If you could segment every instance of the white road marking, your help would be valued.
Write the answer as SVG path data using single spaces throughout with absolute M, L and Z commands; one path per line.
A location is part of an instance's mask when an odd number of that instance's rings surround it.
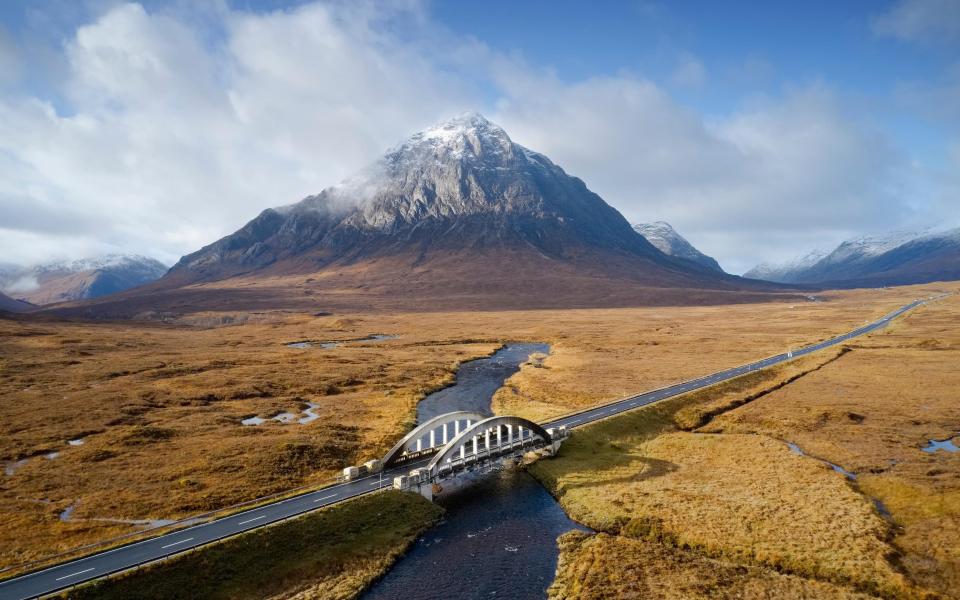
M 325 496 L 321 498 L 314 500 L 314 504 L 315 503 L 332 498 L 336 497 L 337 495 L 338 494 L 334 494 L 326 496 Z
M 374 481 L 370 483 L 371 486 L 380 484 L 382 482 L 378 481 Z
M 238 525 L 244 525 L 261 519 L 265 518 L 266 515 L 262 515 L 257 517 L 238 523 Z
M 67 575 L 57 578 L 56 577 L 56 581 L 58 581 L 79 575 L 85 573 L 89 572 L 94 570 L 94 568 L 90 568 L 80 571 Z
M 164 549 L 188 542 L 194 539 L 195 538 L 190 538 L 184 539 L 161 547 L 161 549 Z

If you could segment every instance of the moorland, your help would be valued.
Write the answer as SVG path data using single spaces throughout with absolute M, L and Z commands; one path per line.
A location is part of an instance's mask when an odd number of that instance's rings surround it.
M 542 419 L 778 353 L 846 331 L 908 302 L 956 286 L 935 285 L 822 293 L 800 300 L 708 306 L 466 312 L 325 311 L 195 312 L 162 322 L 91 322 L 29 316 L 0 320 L 1 459 L 7 464 L 0 500 L 4 521 L 2 565 L 12 566 L 122 534 L 138 533 L 157 521 L 183 518 L 301 486 L 323 486 L 342 466 L 381 455 L 412 423 L 417 400 L 451 382 L 459 363 L 489 354 L 508 341 L 543 341 L 552 345 L 548 358 L 525 365 L 494 397 L 494 411 Z M 718 560 L 732 573 L 753 573 L 748 588 L 767 578 L 796 589 L 896 595 L 924 586 L 934 590 L 948 563 L 923 570 L 925 555 L 909 567 L 910 528 L 898 533 L 904 521 L 935 523 L 951 512 L 949 506 L 930 517 L 911 488 L 923 477 L 887 479 L 837 452 L 835 439 L 785 434 L 774 426 L 806 431 L 798 415 L 763 411 L 752 418 L 731 419 L 871 352 L 867 347 L 903 334 L 906 356 L 889 356 L 888 374 L 914 358 L 949 362 L 954 347 L 944 322 L 927 334 L 901 333 L 935 311 L 930 306 L 884 333 L 853 344 L 849 350 L 810 357 L 753 380 L 601 424 L 577 434 L 559 458 L 536 467 L 570 515 L 603 534 L 588 539 L 563 539 L 562 565 L 601 569 L 574 577 L 579 586 L 603 570 L 603 561 L 581 561 L 587 552 L 643 554 L 629 544 L 638 539 L 675 540 L 652 551 L 666 560 L 650 568 L 711 571 Z M 799 416 L 820 419 L 841 431 L 881 420 L 867 416 L 867 407 L 814 407 Z M 902 449 L 916 453 L 923 437 L 947 436 L 951 420 L 945 412 L 942 421 L 917 423 Z M 863 474 L 855 488 L 812 459 L 792 453 L 781 440 L 795 441 L 804 451 Z M 578 507 L 576 479 L 592 479 L 584 495 L 617 485 L 596 514 Z M 569 588 L 570 574 L 562 567 L 553 593 L 589 595 L 589 588 Z M 785 548 L 775 524 L 794 521 L 800 534 Z M 853 374 L 846 398 L 853 403 L 870 401 Z M 778 499 L 822 496 L 829 501 L 802 508 Z M 863 496 L 868 487 L 892 515 L 893 524 Z M 813 536 L 833 522 L 841 514 L 846 525 L 833 536 Z M 708 517 L 696 536 L 675 525 L 694 522 L 691 516 Z M 736 485 L 742 502 L 715 502 Z M 857 452 L 880 452 L 867 434 Z M 830 405 L 833 399 L 811 390 L 808 397 Z M 744 534 L 726 520 L 769 535 Z M 584 451 L 596 457 L 585 464 L 577 457 Z M 697 555 L 676 554 L 677 548 L 696 549 Z M 949 468 L 945 469 L 936 481 L 951 481 Z M 673 482 L 664 491 L 648 481 Z M 928 534 L 914 525 L 914 540 Z M 900 411 L 886 427 L 899 427 Z M 377 333 L 391 338 L 363 341 Z M 264 422 L 245 426 L 255 416 Z

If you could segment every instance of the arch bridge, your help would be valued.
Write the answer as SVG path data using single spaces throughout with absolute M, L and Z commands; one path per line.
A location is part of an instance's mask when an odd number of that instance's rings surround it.
M 462 430 L 470 429 L 475 423 L 482 421 L 487 417 L 479 413 L 463 411 L 458 411 L 440 415 L 433 418 L 416 427 L 393 446 L 382 459 L 383 468 L 386 469 L 437 453 L 453 439 L 460 435 Z
M 498 416 L 486 417 L 472 412 L 454 412 L 436 417 L 417 427 L 403 438 L 387 453 L 382 462 L 384 468 L 395 467 L 417 459 L 433 455 L 428 466 L 411 470 L 410 475 L 395 477 L 394 488 L 416 490 L 428 497 L 432 497 L 433 484 L 452 478 L 466 471 L 515 458 L 531 452 L 547 455 L 554 454 L 569 434 L 565 427 L 546 429 L 527 419 L 515 416 Z

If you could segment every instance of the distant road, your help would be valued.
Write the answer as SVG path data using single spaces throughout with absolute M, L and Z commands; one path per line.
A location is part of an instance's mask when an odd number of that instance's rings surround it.
M 259 528 L 392 485 L 392 478 L 429 463 L 429 457 L 382 473 L 275 502 L 227 517 L 57 565 L 0 583 L 0 600 L 19 600 L 41 596 L 87 581 L 122 571 L 247 531 Z M 569 428 L 576 428 L 621 413 L 800 357 L 885 327 L 889 322 L 912 309 L 939 297 L 914 301 L 869 324 L 847 333 L 813 345 L 748 364 L 599 406 L 543 424 L 544 428 L 565 425 Z

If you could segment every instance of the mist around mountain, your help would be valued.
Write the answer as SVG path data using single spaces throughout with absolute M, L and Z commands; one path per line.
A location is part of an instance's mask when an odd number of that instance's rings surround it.
M 761 264 L 746 273 L 745 277 L 792 284 L 836 285 L 846 287 L 886 285 L 900 285 L 960 279 L 960 228 L 945 231 L 925 230 L 898 230 L 882 235 L 864 236 L 845 241 L 830 252 L 813 252 L 793 261 L 777 265 Z
M 56 261 L 28 267 L 5 265 L 0 269 L 0 289 L 9 296 L 37 305 L 44 305 L 77 300 L 97 298 L 123 291 L 157 280 L 166 273 L 167 267 L 155 259 L 136 255 L 111 254 L 97 257 Z
M 633 229 L 663 253 L 676 258 L 687 260 L 720 273 L 724 272 L 718 262 L 713 258 L 701 252 L 682 236 L 668 223 L 664 221 L 655 221 L 657 222 L 634 224 Z

